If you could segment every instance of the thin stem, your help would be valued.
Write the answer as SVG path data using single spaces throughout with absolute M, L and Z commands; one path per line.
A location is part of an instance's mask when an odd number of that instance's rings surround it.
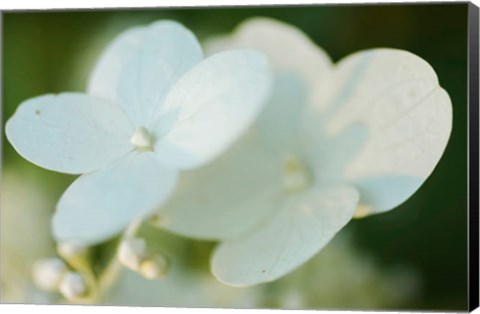
M 139 219 L 135 220 L 127 227 L 119 241 L 119 243 L 110 261 L 105 268 L 105 269 L 99 277 L 97 281 L 97 294 L 96 301 L 99 301 L 105 294 L 111 288 L 118 278 L 123 266 L 119 261 L 117 257 L 118 248 L 121 244 L 123 240 L 135 236 L 142 224 L 144 220 Z

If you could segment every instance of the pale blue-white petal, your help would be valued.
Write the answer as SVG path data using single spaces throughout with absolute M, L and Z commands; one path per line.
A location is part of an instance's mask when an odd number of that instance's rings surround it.
M 196 66 L 180 79 L 168 95 L 162 110 L 164 110 L 153 131 L 157 139 L 155 150 L 159 159 L 171 166 L 180 169 L 194 168 L 206 163 L 227 149 L 253 122 L 262 108 L 270 90 L 271 78 L 267 58 L 261 53 L 250 50 L 232 50 L 211 56 Z M 171 122 L 174 114 L 174 127 L 165 134 L 165 119 Z
M 162 104 L 171 87 L 193 66 L 203 59 L 202 50 L 194 35 L 182 25 L 172 21 L 163 21 L 151 25 L 145 32 L 137 47 L 124 62 L 118 77 L 117 91 L 119 103 L 131 118 L 136 126 L 143 126 L 150 128 L 162 109 Z
M 65 191 L 60 200 L 53 218 L 53 230 L 54 236 L 57 241 L 73 240 L 80 241 L 90 245 L 97 244 L 114 236 L 125 228 L 135 219 L 148 216 L 166 200 L 173 188 L 177 178 L 177 173 L 159 163 L 152 153 L 145 152 L 141 153 L 134 152 L 101 170 L 88 174 L 83 175 L 71 184 L 69 188 Z
M 270 18 L 262 17 L 255 17 L 246 20 L 240 24 L 231 36 L 214 37 L 206 41 L 204 46 L 207 53 L 213 53 L 227 49 L 238 48 L 248 48 L 260 50 L 267 54 L 271 60 L 272 66 L 275 72 L 282 72 L 293 73 L 305 79 L 310 84 L 314 84 L 327 73 L 331 70 L 332 63 L 328 55 L 300 30 L 294 26 Z
M 270 99 L 258 118 L 255 127 L 264 144 L 271 150 L 278 153 L 283 153 L 287 150 L 293 150 L 298 144 L 298 139 L 299 131 L 308 103 L 308 98 L 310 90 L 305 80 L 294 73 L 281 72 L 277 72 L 274 78 L 274 82 Z
M 445 90 L 440 87 L 435 72 L 427 62 L 415 55 L 405 51 L 390 49 L 375 49 L 356 53 L 347 57 L 337 65 L 331 77 L 320 83 L 314 98 L 318 109 L 323 113 L 326 124 L 324 132 L 329 136 L 335 135 L 353 123 L 361 125 L 367 130 L 368 135 L 365 143 L 346 166 L 342 174 L 344 179 L 350 182 L 378 182 L 380 176 L 385 176 L 392 188 L 391 193 L 392 201 L 377 203 L 373 200 L 386 197 L 372 197 L 376 193 L 383 193 L 384 189 L 375 189 L 369 184 L 369 198 L 361 196 L 362 211 L 371 213 L 383 211 L 393 208 L 412 195 L 421 184 L 432 172 L 441 157 L 449 139 L 452 126 L 452 109 L 449 97 Z M 395 178 L 415 177 L 415 184 L 406 184 L 402 178 L 397 184 Z
M 211 240 L 230 238 L 238 235 L 253 227 L 273 212 L 278 204 L 279 196 L 282 192 L 281 181 L 281 166 L 280 161 L 271 156 L 264 146 L 259 143 L 254 134 L 247 134 L 230 149 L 212 163 L 191 171 L 187 171 L 181 174 L 178 186 L 172 196 L 158 212 L 157 226 L 185 236 Z
M 133 127 L 123 112 L 116 106 L 108 102 L 81 93 L 65 93 L 57 95 L 44 95 L 27 100 L 20 105 L 15 113 L 8 121 L 6 125 L 6 135 L 11 144 L 22 157 L 37 165 L 53 171 L 74 174 L 86 173 L 100 168 L 112 161 L 124 155 L 133 148 L 130 142 L 130 136 L 133 131 Z
M 249 18 L 240 24 L 230 36 L 218 36 L 207 39 L 204 46 L 208 54 L 232 48 L 248 48 L 260 50 L 268 55 L 274 72 L 274 82 L 270 99 L 255 125 L 264 141 L 269 148 L 278 152 L 292 152 L 298 149 L 299 129 L 305 116 L 309 115 L 309 103 L 311 90 L 316 88 L 319 81 L 330 74 L 333 65 L 327 54 L 311 40 L 299 29 L 291 25 L 273 19 L 261 17 Z M 295 47 L 290 49 L 284 47 Z
M 350 124 L 337 134 L 328 136 L 322 126 L 326 124 L 325 120 L 318 117 L 313 112 L 303 120 L 299 144 L 299 150 L 306 160 L 315 178 L 315 183 L 320 185 L 327 184 L 333 181 L 339 182 L 343 180 L 343 174 L 347 165 L 354 160 L 368 139 L 368 130 L 364 125 L 357 123 Z
M 285 200 L 275 215 L 265 221 L 263 225 L 237 238 L 224 241 L 217 247 L 212 258 L 212 272 L 220 281 L 233 286 L 248 286 L 275 280 L 295 269 L 313 256 L 332 239 L 335 234 L 351 219 L 358 201 L 358 193 L 354 188 L 347 186 L 333 186 L 319 190 L 313 188 L 304 193 L 293 195 Z
M 368 210 L 367 206 L 374 206 L 375 210 L 377 213 L 389 210 L 406 201 L 420 187 L 424 180 L 421 178 L 416 176 L 400 175 L 384 175 L 380 176 L 369 176 L 355 180 L 353 182 L 359 191 L 361 196 L 361 202 L 360 207 L 356 214 L 357 217 L 362 217 L 368 214 Z
M 87 93 L 94 96 L 116 103 L 118 101 L 117 88 L 119 76 L 123 66 L 124 66 L 126 61 L 139 46 L 148 31 L 148 27 L 134 27 L 122 33 L 113 40 L 106 48 L 98 60 L 90 76 L 87 88 Z

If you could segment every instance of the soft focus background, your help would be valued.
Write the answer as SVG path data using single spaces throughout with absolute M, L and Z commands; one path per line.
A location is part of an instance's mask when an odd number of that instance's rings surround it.
M 298 26 L 336 61 L 352 52 L 373 47 L 390 47 L 408 50 L 427 60 L 437 72 L 441 84 L 452 98 L 454 119 L 452 135 L 446 152 L 432 175 L 412 198 L 395 210 L 365 219 L 352 221 L 328 247 L 304 266 L 281 280 L 247 289 L 226 287 L 214 280 L 208 272 L 208 257 L 213 243 L 188 241 L 153 229 L 142 230 L 172 255 L 176 263 L 170 276 L 160 282 L 148 282 L 128 271 L 124 272 L 117 288 L 106 302 L 111 304 L 184 306 L 313 308 L 334 309 L 395 309 L 466 310 L 467 303 L 467 4 L 450 4 L 446 5 L 334 6 L 168 9 L 108 11 L 6 13 L 3 17 L 3 94 L 2 131 L 5 122 L 23 100 L 40 94 L 67 91 L 84 91 L 88 75 L 98 55 L 114 36 L 132 25 L 145 24 L 158 19 L 175 19 L 190 28 L 201 40 L 210 35 L 230 32 L 240 21 L 253 16 L 269 16 Z M 31 263 L 37 258 L 54 255 L 54 246 L 50 239 L 49 220 L 57 199 L 74 177 L 44 170 L 27 162 L 15 152 L 2 134 L 3 162 L 1 200 L 1 302 L 60 302 L 55 296 L 41 294 L 31 283 L 29 277 Z

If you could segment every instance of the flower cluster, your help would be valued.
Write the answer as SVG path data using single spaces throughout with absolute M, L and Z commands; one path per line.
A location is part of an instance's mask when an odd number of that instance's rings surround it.
M 66 93 L 36 97 L 22 103 L 6 125 L 6 136 L 20 155 L 39 166 L 63 173 L 80 174 L 59 200 L 53 220 L 53 233 L 58 242 L 79 241 L 89 246 L 100 243 L 118 234 L 134 221 L 149 219 L 157 226 L 187 237 L 220 241 L 213 254 L 210 268 L 217 279 L 231 286 L 249 286 L 278 279 L 306 262 L 325 246 L 351 219 L 391 210 L 409 198 L 431 174 L 443 153 L 451 132 L 451 103 L 447 93 L 440 86 L 435 72 L 427 62 L 406 51 L 391 49 L 372 49 L 355 53 L 334 64 L 327 54 L 296 28 L 271 19 L 255 18 L 243 22 L 232 35 L 213 38 L 204 44 L 209 56 L 203 60 L 202 49 L 192 33 L 176 22 L 164 21 L 126 31 L 111 43 L 100 58 L 91 76 L 86 93 Z M 143 240 L 132 236 L 121 242 L 118 257 L 128 268 L 158 278 L 158 268 L 144 268 L 148 256 Z

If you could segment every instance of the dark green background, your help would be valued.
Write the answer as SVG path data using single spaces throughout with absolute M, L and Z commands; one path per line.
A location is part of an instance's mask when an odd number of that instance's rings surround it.
M 427 60 L 437 72 L 441 84 L 448 92 L 452 100 L 454 117 L 452 134 L 446 152 L 432 175 L 412 198 L 397 209 L 385 214 L 351 222 L 347 227 L 354 233 L 355 243 L 387 265 L 401 262 L 419 269 L 423 285 L 422 293 L 413 304 L 405 304 L 405 309 L 420 309 L 465 310 L 467 306 L 467 72 L 467 4 L 440 5 L 316 6 L 186 9 L 61 12 L 10 12 L 3 15 L 3 125 L 21 101 L 40 94 L 67 91 L 83 91 L 95 57 L 115 35 L 130 26 L 165 18 L 175 19 L 191 29 L 203 40 L 208 34 L 229 32 L 242 20 L 251 16 L 270 16 L 298 26 L 320 46 L 326 50 L 335 61 L 357 50 L 376 47 L 390 47 L 408 50 Z M 32 165 L 20 158 L 3 137 L 4 167 L 14 166 L 29 168 L 35 173 L 39 184 L 51 184 L 53 193 L 61 194 L 72 177 L 47 171 Z M 94 57 L 78 72 L 74 65 L 88 50 Z

